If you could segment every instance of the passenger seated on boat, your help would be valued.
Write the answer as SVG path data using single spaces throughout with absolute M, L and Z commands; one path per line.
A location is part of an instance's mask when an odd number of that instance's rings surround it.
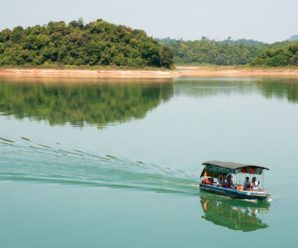
M 205 184 L 210 184 L 208 185 L 213 184 L 214 181 L 213 178 L 209 177 L 205 177 L 202 182 Z
M 220 186 L 218 179 L 214 178 L 213 182 L 213 186 L 217 186 L 216 187 Z
M 232 175 L 228 175 L 227 179 L 223 186 L 223 187 L 228 188 L 234 188 L 233 180 L 232 179 Z
M 225 184 L 225 181 L 222 175 L 221 174 L 218 178 L 218 183 L 221 187 L 222 186 Z
M 243 189 L 247 191 L 251 189 L 252 185 L 251 187 L 251 183 L 248 176 L 247 178 L 246 176 L 245 182 L 244 180 L 244 185 Z
M 252 180 L 251 186 L 252 190 L 258 190 L 259 188 L 259 184 L 257 180 L 256 181 L 256 177 L 253 177 Z
M 209 184 L 213 185 L 214 181 L 215 180 L 211 177 L 210 179 L 209 177 L 209 181 L 210 183 Z

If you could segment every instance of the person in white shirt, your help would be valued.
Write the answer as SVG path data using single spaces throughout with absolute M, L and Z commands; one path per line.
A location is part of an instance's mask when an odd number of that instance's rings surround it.
M 221 174 L 218 178 L 218 182 L 220 186 L 224 185 L 225 183 L 224 179 L 222 175 Z
M 259 188 L 259 184 L 257 180 L 256 181 L 256 177 L 253 177 L 252 180 L 251 186 L 253 190 L 258 190 Z

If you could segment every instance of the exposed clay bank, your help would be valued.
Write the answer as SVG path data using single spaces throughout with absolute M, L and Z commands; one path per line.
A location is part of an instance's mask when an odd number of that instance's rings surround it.
M 293 77 L 298 78 L 298 67 L 288 68 L 256 68 L 250 67 L 246 68 L 232 67 L 220 67 L 198 66 L 178 66 L 173 70 L 140 70 L 108 69 L 106 70 L 102 69 L 98 70 L 84 69 L 17 69 L 14 68 L 10 69 L 0 69 L 0 76 L 17 77 L 38 77 L 73 78 L 145 78 L 183 78 L 206 77 Z

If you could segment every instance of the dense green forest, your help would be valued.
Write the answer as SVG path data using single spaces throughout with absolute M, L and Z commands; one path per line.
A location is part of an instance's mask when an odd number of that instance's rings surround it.
M 147 112 L 158 106 L 161 102 L 166 101 L 172 97 L 173 93 L 173 87 L 172 83 L 152 84 L 124 84 L 102 85 L 85 83 L 84 86 L 77 84 L 64 84 L 60 83 L 54 84 L 46 84 L 34 83 L 30 84 L 16 83 L 0 80 L 0 111 L 3 115 L 14 116 L 19 119 L 26 118 L 37 120 L 46 120 L 52 125 L 62 125 L 68 123 L 77 126 L 84 126 L 84 124 L 95 125 L 100 128 L 113 123 L 128 121 L 133 118 L 143 118 Z
M 200 64 L 223 65 L 242 65 L 277 66 L 298 65 L 298 42 L 295 35 L 287 41 L 270 44 L 245 39 L 235 40 L 229 39 L 221 41 L 211 40 L 203 36 L 201 40 L 187 41 L 167 38 L 163 39 L 155 39 L 148 37 L 143 30 L 135 30 L 125 26 L 111 24 L 100 19 L 85 25 L 82 20 L 73 21 L 68 24 L 62 21 L 58 22 L 52 22 L 42 26 L 38 25 L 26 28 L 18 26 L 13 29 L 5 29 L 0 32 L 0 66 L 79 66 L 109 66 L 140 67 L 158 67 L 171 68 L 174 62 L 178 64 Z
M 77 21 L 73 21 L 68 24 L 62 21 L 58 22 L 52 22 L 42 26 L 38 25 L 26 28 L 19 26 L 11 30 L 7 29 L 0 31 L 0 65 L 31 65 L 35 66 L 42 65 L 87 65 L 91 66 L 104 65 L 138 67 L 161 67 L 170 68 L 173 64 L 171 51 L 166 47 L 160 44 L 152 38 L 148 37 L 144 31 L 140 30 L 135 30 L 125 26 L 112 24 L 102 20 L 98 20 L 85 25 L 81 19 Z
M 257 41 L 243 39 L 239 40 L 234 40 L 230 39 L 222 41 L 209 40 L 208 38 L 202 38 L 201 40 L 187 41 L 167 38 L 165 39 L 159 39 L 158 42 L 169 47 L 174 55 L 174 62 L 178 64 L 203 64 L 226 65 L 250 65 L 271 66 L 275 66 L 298 65 L 298 41 L 288 41 L 271 44 L 262 43 Z
M 242 65 L 249 64 L 260 52 L 265 46 L 265 44 L 258 42 L 250 40 L 238 40 L 234 41 L 230 39 L 223 41 L 218 41 L 210 40 L 206 38 L 202 38 L 201 40 L 189 41 L 170 39 L 169 38 L 165 39 L 157 40 L 162 44 L 168 46 L 172 51 L 174 55 L 174 59 L 175 63 L 180 64 L 186 64 L 190 63 L 197 64 L 204 64 L 227 65 Z
M 286 66 L 290 65 L 294 66 L 298 66 L 298 41 L 294 42 L 287 42 L 275 43 L 272 45 L 267 46 L 258 56 L 253 59 L 252 64 L 253 65 L 277 66 Z

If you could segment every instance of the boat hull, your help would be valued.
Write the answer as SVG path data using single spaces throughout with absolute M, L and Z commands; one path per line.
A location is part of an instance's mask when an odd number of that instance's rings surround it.
M 205 191 L 211 193 L 222 195 L 233 198 L 238 199 L 258 200 L 265 200 L 269 198 L 270 196 L 269 194 L 261 193 L 263 192 L 247 191 L 238 191 L 233 189 L 220 187 L 215 186 L 206 184 L 200 184 L 200 189 Z

